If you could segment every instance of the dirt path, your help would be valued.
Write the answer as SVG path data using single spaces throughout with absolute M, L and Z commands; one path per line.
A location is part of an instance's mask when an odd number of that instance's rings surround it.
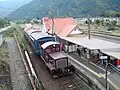
M 16 44 L 15 40 L 11 40 L 7 41 L 8 48 L 10 60 L 10 65 L 11 75 L 13 87 L 13 90 L 31 90 L 30 87 L 30 82 L 27 76 L 27 75 L 23 62 L 21 58 L 20 53 Z

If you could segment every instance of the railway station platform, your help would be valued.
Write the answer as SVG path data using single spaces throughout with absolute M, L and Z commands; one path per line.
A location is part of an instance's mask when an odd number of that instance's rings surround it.
M 85 58 L 81 56 L 77 55 L 77 53 L 76 53 L 70 52 L 72 53 L 68 53 L 68 57 L 70 58 L 71 63 L 74 63 L 74 65 L 78 65 L 82 70 L 79 71 L 84 71 L 88 73 L 97 79 L 99 83 L 105 87 L 106 83 L 105 85 L 105 69 L 100 67 L 100 66 L 97 65 L 92 63 L 92 62 L 89 61 Z M 108 70 L 108 80 L 107 78 L 109 86 L 110 89 L 108 90 L 120 90 L 120 83 L 118 79 L 119 77 L 120 79 L 120 75 L 113 70 Z

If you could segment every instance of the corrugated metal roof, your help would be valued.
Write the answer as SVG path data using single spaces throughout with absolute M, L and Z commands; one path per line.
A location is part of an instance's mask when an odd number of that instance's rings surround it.
M 32 29 L 32 28 L 28 30 L 25 32 L 29 35 L 35 32 L 42 32 L 38 29 Z
M 120 48 L 120 44 L 113 43 L 108 41 L 97 39 L 94 38 L 88 39 L 88 37 L 59 37 L 70 42 L 83 46 L 89 49 L 105 49 L 116 48 Z
M 26 27 L 24 29 L 25 32 L 29 34 L 35 31 L 40 31 L 41 32 L 42 31 L 40 26 L 36 24 L 32 25 L 30 24 L 26 24 Z
M 53 53 L 48 54 L 54 59 L 54 60 L 67 57 L 66 55 L 61 52 L 55 52 Z
M 30 24 L 25 24 L 24 32 L 25 31 L 26 31 L 32 27 L 32 25 Z
M 50 35 L 49 35 L 46 33 L 38 32 L 34 32 L 36 33 L 32 33 L 30 36 L 36 40 L 37 40 L 44 37 L 54 37 Z
M 100 51 L 106 54 L 115 58 L 120 59 L 120 48 L 114 48 L 110 49 L 103 49 Z
M 46 49 L 48 46 L 53 45 L 60 44 L 58 42 L 50 41 L 48 42 L 47 42 L 40 46 L 44 49 Z

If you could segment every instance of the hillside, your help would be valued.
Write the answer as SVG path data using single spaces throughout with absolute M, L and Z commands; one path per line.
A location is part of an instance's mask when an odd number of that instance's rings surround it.
M 33 0 L 1 0 L 0 3 L 0 17 L 5 17 L 6 16 L 15 10 L 23 5 L 27 4 L 29 2 Z
M 120 0 L 33 0 L 33 1 L 21 7 L 7 16 L 9 17 L 7 18 L 12 19 L 27 19 L 37 17 L 42 18 L 40 17 L 49 16 L 59 17 L 68 16 L 81 17 L 94 16 L 98 16 L 102 14 L 103 12 L 110 11 L 114 11 L 119 12 L 120 10 Z

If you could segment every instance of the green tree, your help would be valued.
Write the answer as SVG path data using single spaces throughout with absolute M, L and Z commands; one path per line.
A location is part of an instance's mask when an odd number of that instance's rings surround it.
M 88 20 L 90 21 L 86 20 L 85 23 L 85 24 L 89 24 L 88 23 L 92 24 L 93 23 L 91 19 Z
M 94 20 L 94 23 L 98 25 L 99 26 L 101 22 L 99 21 L 101 20 L 96 19 L 98 20 Z
M 112 23 L 111 24 L 114 26 L 116 26 L 117 22 L 118 21 L 114 20 L 110 22 Z
M 9 25 L 10 24 L 8 20 L 4 19 L 1 18 L 0 21 L 0 27 L 4 27 L 5 25 Z

